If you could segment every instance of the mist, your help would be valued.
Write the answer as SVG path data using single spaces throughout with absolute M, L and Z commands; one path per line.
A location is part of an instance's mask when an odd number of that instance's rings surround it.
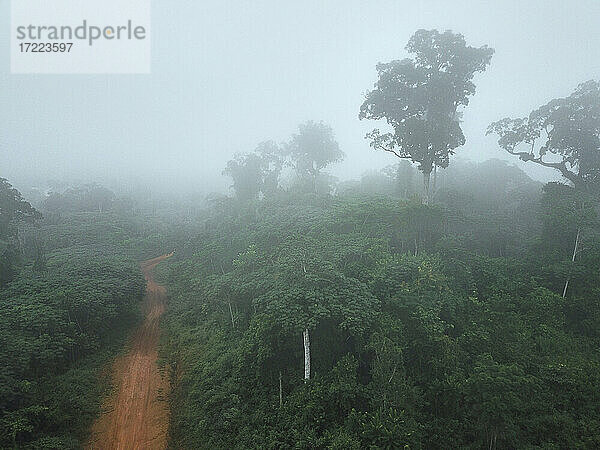
M 600 3 L 593 0 L 567 3 L 563 1 L 446 2 L 362 1 L 254 2 L 194 2 L 178 7 L 154 1 L 152 5 L 152 73 L 148 75 L 11 75 L 9 65 L 9 1 L 0 0 L 0 165 L 3 175 L 17 185 L 44 184 L 47 180 L 94 181 L 125 190 L 148 188 L 156 191 L 225 192 L 231 183 L 220 173 L 234 154 L 252 151 L 262 140 L 287 141 L 301 123 L 312 119 L 330 124 L 346 159 L 328 170 L 342 180 L 359 178 L 364 172 L 397 163 L 391 155 L 371 149 L 364 137 L 374 124 L 358 120 L 358 108 L 376 80 L 375 64 L 408 57 L 405 44 L 416 29 L 449 29 L 463 34 L 470 46 L 488 45 L 496 50 L 489 69 L 475 77 L 477 91 L 464 112 L 462 125 L 467 143 L 456 152 L 459 157 L 477 162 L 496 157 L 518 165 L 540 182 L 558 178 L 552 170 L 526 164 L 500 150 L 493 136 L 484 136 L 488 124 L 504 116 L 524 116 L 549 99 L 568 95 L 581 82 L 600 77 L 600 28 Z
M 359 0 L 157 2 L 153 0 L 0 0 L 0 448 L 53 449 L 440 449 L 600 448 L 600 0 L 409 1 Z

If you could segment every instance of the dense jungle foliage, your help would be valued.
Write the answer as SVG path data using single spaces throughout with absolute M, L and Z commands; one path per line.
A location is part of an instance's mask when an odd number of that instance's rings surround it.
M 595 213 L 589 210 L 585 220 L 573 203 L 574 189 L 551 183 L 542 188 L 514 167 L 494 161 L 478 166 L 467 166 L 481 187 L 476 191 L 449 181 L 439 190 L 440 201 L 433 207 L 393 194 L 376 196 L 364 193 L 370 189 L 402 193 L 393 177 L 372 175 L 339 196 L 291 193 L 249 203 L 231 199 L 220 202 L 205 220 L 202 232 L 176 251 L 176 259 L 161 269 L 172 298 L 167 312 L 164 354 L 176 383 L 173 397 L 171 431 L 174 448 L 594 448 L 600 445 L 600 360 L 599 251 Z M 303 330 L 310 332 L 311 378 L 304 380 Z M 584 226 L 586 246 L 575 263 L 570 262 L 578 226 Z M 570 280 L 567 295 L 562 298 L 566 278 Z
M 0 228 L 4 250 L 1 270 L 3 285 L 0 289 L 0 302 L 2 313 L 0 324 L 0 448 L 80 448 L 87 438 L 91 421 L 98 414 L 103 393 L 110 385 L 110 363 L 115 354 L 120 352 L 130 329 L 139 319 L 139 302 L 146 285 L 139 268 L 139 260 L 161 251 L 156 235 L 162 234 L 159 220 L 150 221 L 113 209 L 102 212 L 59 201 L 58 195 L 51 196 L 51 202 L 39 205 L 43 215 L 35 209 L 7 182 L 3 180 L 0 196 L 2 212 L 13 211 L 13 220 L 7 220 Z

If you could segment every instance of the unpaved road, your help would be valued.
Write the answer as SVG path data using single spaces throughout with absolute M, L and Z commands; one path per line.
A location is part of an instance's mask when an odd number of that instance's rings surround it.
M 169 418 L 168 400 L 169 384 L 166 374 L 160 372 L 157 363 L 159 335 L 159 320 L 165 309 L 166 289 L 154 281 L 152 271 L 157 264 L 172 255 L 164 255 L 141 263 L 141 267 L 147 282 L 147 290 L 143 304 L 144 322 L 135 332 L 131 340 L 130 349 L 127 354 L 117 359 L 114 364 L 114 379 L 116 390 L 103 406 L 103 412 L 93 425 L 88 449 L 125 450 L 139 449 L 150 450 L 166 449 Z

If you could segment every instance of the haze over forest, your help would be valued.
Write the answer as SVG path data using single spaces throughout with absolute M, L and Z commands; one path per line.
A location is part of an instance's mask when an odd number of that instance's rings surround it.
M 285 141 L 305 120 L 321 120 L 330 125 L 347 159 L 328 170 L 341 179 L 358 178 L 368 169 L 380 169 L 397 161 L 390 155 L 370 149 L 364 135 L 373 128 L 373 123 L 358 120 L 358 108 L 376 79 L 375 64 L 406 57 L 405 43 L 416 29 L 449 29 L 462 33 L 472 46 L 488 45 L 496 50 L 487 73 L 476 75 L 477 92 L 464 112 L 462 125 L 467 144 L 458 150 L 456 158 L 480 161 L 492 158 L 507 159 L 541 182 L 559 178 L 552 170 L 519 162 L 499 149 L 493 136 L 484 136 L 487 125 L 500 117 L 524 115 L 550 99 L 567 96 L 582 81 L 600 78 L 600 2 L 594 0 L 554 1 L 380 1 L 367 5 L 362 1 L 250 2 L 192 2 L 176 8 L 165 2 L 153 2 L 152 75 L 10 75 L 8 51 L 9 0 L 0 0 L 0 165 L 4 176 L 18 186 L 44 183 L 49 180 L 94 181 L 122 190 L 149 187 L 161 191 L 225 191 L 231 183 L 220 172 L 235 153 L 250 152 L 263 140 Z
M 8 0 L 0 3 L 0 448 L 72 450 L 163 449 L 565 449 L 600 449 L 600 1 L 426 1 L 188 2 L 185 6 L 153 1 L 151 75 L 16 75 L 15 52 L 40 72 L 83 70 L 147 61 L 148 39 L 120 41 L 100 19 L 139 13 L 142 32 L 149 25 L 145 0 L 108 2 L 80 2 L 61 8 L 50 2 L 35 20 L 77 20 L 83 34 L 72 39 L 99 45 L 79 59 L 68 42 L 14 42 L 8 68 Z M 24 0 L 15 0 L 26 16 L 34 9 Z M 12 8 L 12 28 L 21 24 Z

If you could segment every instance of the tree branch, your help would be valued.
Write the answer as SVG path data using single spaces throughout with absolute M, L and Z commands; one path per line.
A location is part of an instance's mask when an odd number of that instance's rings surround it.
M 374 144 L 374 147 L 393 154 L 399 158 L 406 159 L 410 159 L 411 157 L 407 155 L 408 156 L 404 156 L 398 153 L 394 150 L 390 148 L 388 148 L 380 144 Z
M 545 161 L 542 160 L 542 156 L 534 157 L 532 153 L 526 152 L 518 152 L 510 149 L 506 149 L 508 153 L 517 156 L 524 161 L 530 161 L 545 167 L 547 167 L 559 170 L 561 174 L 575 185 L 579 185 L 582 181 L 581 177 L 567 169 L 565 160 L 558 162 L 554 163 Z

